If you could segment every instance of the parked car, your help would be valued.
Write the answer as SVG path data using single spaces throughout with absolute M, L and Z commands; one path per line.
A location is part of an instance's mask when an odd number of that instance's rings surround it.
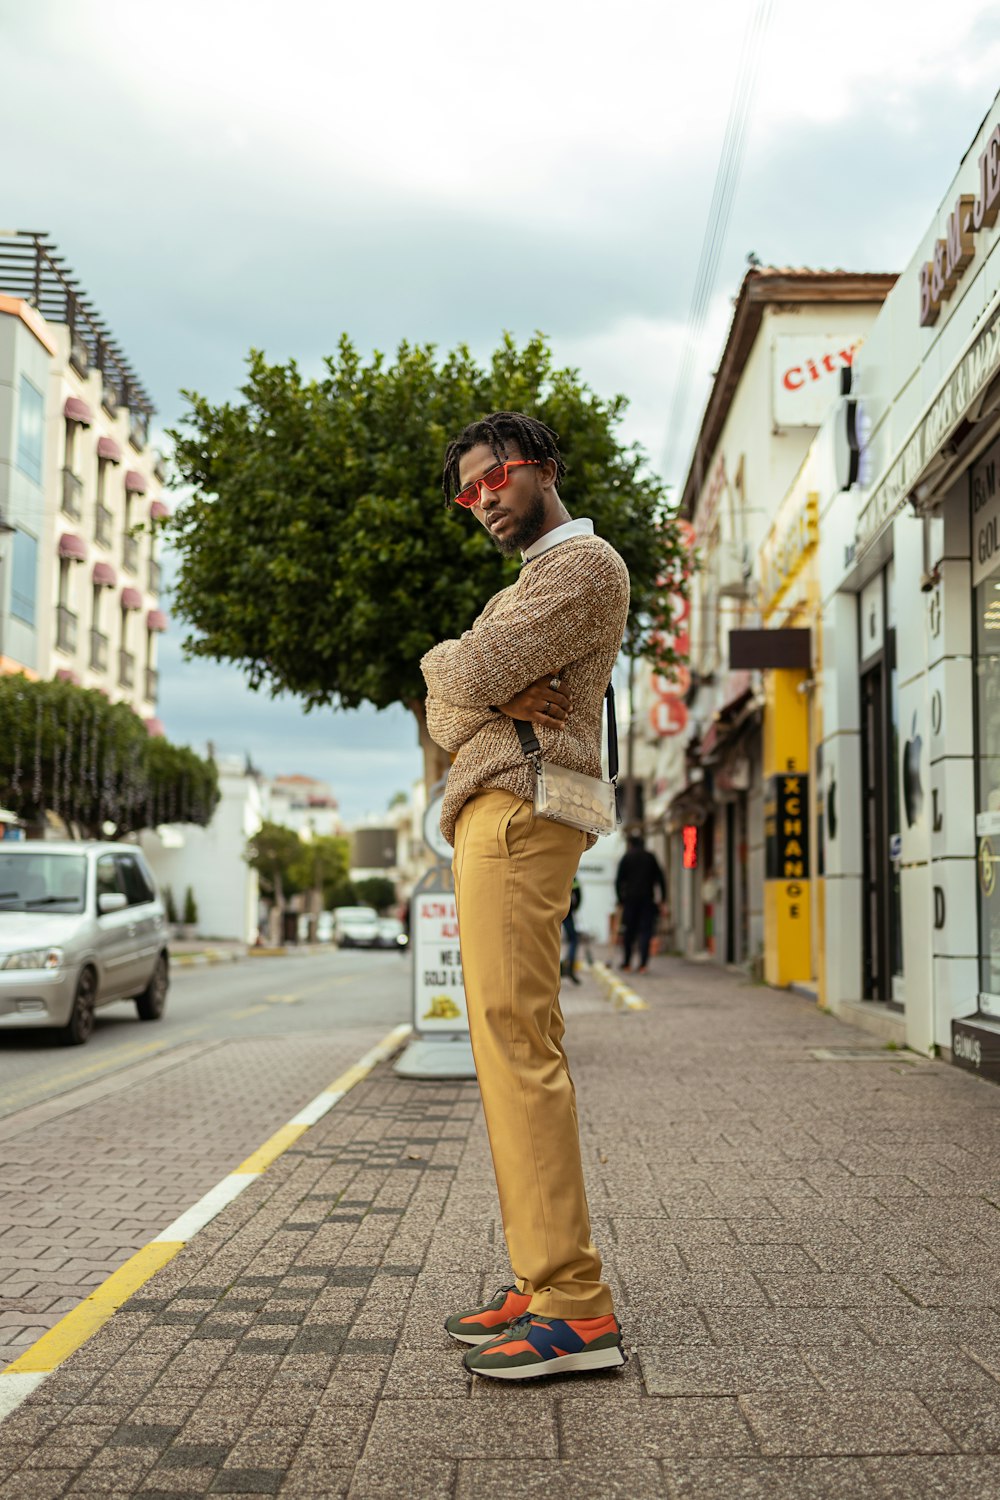
M 328 943 L 333 942 L 335 929 L 334 914 L 329 911 L 321 911 L 316 918 L 315 938 L 317 942 Z
M 374 908 L 365 906 L 344 906 L 336 909 L 334 913 L 334 940 L 340 948 L 355 947 L 363 947 L 374 948 L 378 946 L 379 936 L 379 918 Z
M 4 841 L 0 842 L 0 1030 L 40 1027 L 58 1028 L 65 1044 L 84 1044 L 93 1032 L 95 1008 L 117 1000 L 134 999 L 140 1020 L 159 1020 L 165 1009 L 169 983 L 168 931 L 164 907 L 142 854 L 135 846 L 100 842 Z
M 409 943 L 409 936 L 402 922 L 397 917 L 380 917 L 378 921 L 378 947 L 405 951 Z

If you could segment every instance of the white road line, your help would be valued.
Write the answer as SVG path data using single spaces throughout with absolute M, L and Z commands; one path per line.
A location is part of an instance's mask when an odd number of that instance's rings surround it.
M 312 1125 L 325 1115 L 343 1096 L 343 1091 L 331 1092 L 325 1091 L 320 1094 L 289 1121 L 289 1125 Z
M 261 1174 L 234 1174 L 228 1175 L 156 1237 L 152 1242 L 188 1242 L 196 1233 L 213 1219 Z
M 46 1372 L 7 1374 L 0 1382 L 0 1421 L 2 1421 L 46 1379 Z

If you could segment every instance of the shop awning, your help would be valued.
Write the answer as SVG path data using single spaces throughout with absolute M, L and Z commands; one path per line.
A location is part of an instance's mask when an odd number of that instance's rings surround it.
M 163 737 L 165 733 L 164 725 L 160 719 L 154 716 L 144 720 L 145 725 L 150 736 L 155 737 Z
M 97 450 L 98 458 L 117 464 L 121 462 L 122 455 L 120 446 L 112 437 L 103 436 L 98 439 Z
M 73 533 L 63 533 L 60 537 L 58 545 L 58 554 L 60 558 L 65 558 L 83 562 L 87 556 L 87 545 L 83 538 Z
M 90 426 L 93 420 L 91 409 L 82 398 L 71 396 L 64 402 L 63 413 L 66 420 L 78 423 L 84 426 Z
M 162 500 L 156 499 L 151 502 L 150 507 L 150 513 L 151 519 L 155 521 L 165 519 L 169 516 L 170 512 L 167 506 Z
M 125 477 L 125 487 L 127 492 L 140 494 L 145 493 L 147 486 L 147 481 L 144 475 L 140 471 L 134 470 L 128 470 Z
M 122 590 L 120 602 L 123 609 L 128 610 L 140 610 L 142 606 L 142 597 L 138 589 L 131 587 L 127 587 Z
M 101 587 L 115 587 L 117 582 L 115 570 L 111 565 L 105 562 L 96 562 L 93 569 L 92 576 L 93 585 Z
M 79 684 L 79 676 L 74 670 L 66 668 L 59 668 L 56 673 L 57 680 L 70 683 L 77 685 Z
M 168 627 L 168 617 L 164 612 L 157 609 L 153 609 L 148 612 L 146 622 L 148 631 L 159 632 L 165 631 Z

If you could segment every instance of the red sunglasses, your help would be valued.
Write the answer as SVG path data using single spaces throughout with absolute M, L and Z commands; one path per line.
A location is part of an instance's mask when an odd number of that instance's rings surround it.
M 467 508 L 475 507 L 481 500 L 481 486 L 494 493 L 508 483 L 508 472 L 510 468 L 520 466 L 532 466 L 541 464 L 539 460 L 509 460 L 495 466 L 454 496 L 454 503 Z

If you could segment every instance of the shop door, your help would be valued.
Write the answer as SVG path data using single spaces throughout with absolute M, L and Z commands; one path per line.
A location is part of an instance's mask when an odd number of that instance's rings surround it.
M 884 651 L 861 677 L 862 749 L 863 935 L 863 998 L 898 1006 L 892 978 L 902 970 L 898 850 L 899 800 L 897 790 L 898 737 L 896 731 L 894 655 L 894 632 L 888 632 Z

